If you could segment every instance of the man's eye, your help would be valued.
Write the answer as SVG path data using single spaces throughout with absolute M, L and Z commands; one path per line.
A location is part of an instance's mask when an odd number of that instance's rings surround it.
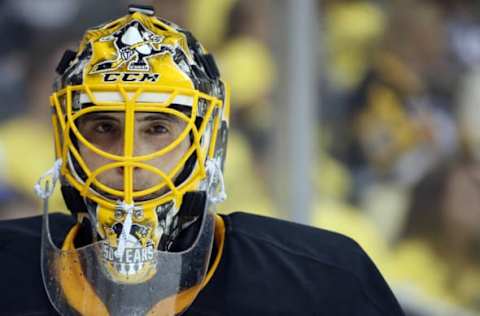
M 96 124 L 94 128 L 95 132 L 102 134 L 111 133 L 115 131 L 115 127 L 114 124 L 107 122 L 102 122 L 100 123 Z
M 146 133 L 152 135 L 158 135 L 165 134 L 169 132 L 168 128 L 163 125 L 159 124 L 155 124 L 157 125 L 153 125 L 146 129 Z

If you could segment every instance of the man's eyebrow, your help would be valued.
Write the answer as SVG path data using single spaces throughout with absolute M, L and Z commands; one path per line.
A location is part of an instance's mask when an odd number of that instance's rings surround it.
M 154 113 L 144 116 L 140 116 L 136 117 L 136 121 L 146 121 L 165 120 L 171 122 L 175 122 L 182 121 L 182 119 L 176 116 L 171 114 L 161 113 Z M 110 120 L 119 121 L 121 120 L 117 117 L 108 113 L 89 113 L 79 118 L 80 122 L 92 121 L 105 120 Z
M 81 122 L 89 121 L 106 120 L 113 120 L 118 121 L 120 120 L 116 117 L 110 114 L 106 113 L 89 113 L 89 114 L 82 116 L 79 118 Z
M 146 116 L 140 117 L 135 120 L 140 121 L 149 121 L 162 120 L 166 120 L 172 122 L 177 122 L 182 120 L 178 117 L 174 115 L 162 113 L 153 113 L 151 114 Z

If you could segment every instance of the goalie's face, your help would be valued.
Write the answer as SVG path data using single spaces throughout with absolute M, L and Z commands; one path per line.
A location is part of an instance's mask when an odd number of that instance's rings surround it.
M 161 150 L 168 146 L 178 139 L 186 127 L 186 122 L 173 115 L 165 113 L 136 113 L 133 128 L 133 156 L 141 156 L 148 155 Z M 92 144 L 103 151 L 115 155 L 123 155 L 125 148 L 125 134 L 126 125 L 124 113 L 116 112 L 95 112 L 86 115 L 80 119 L 78 125 L 80 133 Z M 146 161 L 147 164 L 169 174 L 178 164 L 191 145 L 189 137 L 185 137 L 170 151 L 159 157 Z M 141 191 L 152 187 L 163 180 L 160 176 L 142 168 L 133 168 L 133 191 Z M 114 189 L 124 191 L 124 167 L 118 167 L 106 171 L 98 175 L 98 180 L 105 185 Z M 80 154 L 89 168 L 95 170 L 113 161 L 94 152 L 80 142 L 79 147 Z M 164 187 L 161 191 L 151 194 L 159 196 L 168 189 Z

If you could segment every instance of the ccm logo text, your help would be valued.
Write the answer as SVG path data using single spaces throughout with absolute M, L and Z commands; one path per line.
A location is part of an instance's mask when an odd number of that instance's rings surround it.
M 127 73 L 113 72 L 111 73 L 105 73 L 103 79 L 103 81 L 108 82 L 114 82 L 118 81 L 127 82 L 155 82 L 159 79 L 160 75 L 157 73 L 135 73 L 131 72 Z

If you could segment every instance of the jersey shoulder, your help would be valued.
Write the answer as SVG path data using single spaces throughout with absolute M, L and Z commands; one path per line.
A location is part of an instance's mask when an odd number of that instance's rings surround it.
M 44 217 L 40 216 L 32 216 L 23 218 L 3 220 L 0 220 L 0 240 L 8 240 L 12 237 L 30 238 L 35 239 L 41 238 L 42 221 Z M 50 228 L 54 238 L 65 233 L 74 223 L 73 217 L 69 215 L 61 213 L 53 213 L 49 214 Z
M 224 217 L 229 234 L 248 239 L 254 240 L 261 244 L 265 244 L 279 249 L 288 254 L 311 258 L 320 262 L 347 269 L 351 267 L 351 261 L 352 257 L 366 257 L 365 253 L 355 241 L 348 237 L 341 234 L 326 230 L 279 219 L 261 216 L 245 213 L 238 212 Z
M 198 312 L 200 307 L 210 315 L 252 313 L 266 315 L 288 315 L 292 314 L 319 315 L 403 315 L 396 299 L 378 270 L 368 256 L 355 241 L 343 235 L 325 230 L 281 220 L 244 213 L 233 213 L 223 216 L 226 228 L 225 246 L 220 264 L 211 281 L 192 308 Z

